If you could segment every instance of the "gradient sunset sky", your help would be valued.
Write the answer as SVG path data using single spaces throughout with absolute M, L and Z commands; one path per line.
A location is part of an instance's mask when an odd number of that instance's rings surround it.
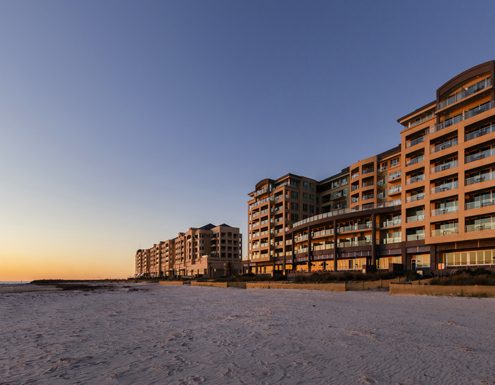
M 120 0 L 40 1 L 0 1 L 0 251 L 0 281 L 42 278 L 86 278 L 127 277 L 134 273 L 134 251 L 175 235 L 191 226 L 225 222 L 247 232 L 247 194 L 260 179 L 292 172 L 321 180 L 355 161 L 397 145 L 401 139 L 397 118 L 432 100 L 437 87 L 462 70 L 494 58 L 493 28 L 495 1 L 352 1 L 224 0 L 124 1 Z

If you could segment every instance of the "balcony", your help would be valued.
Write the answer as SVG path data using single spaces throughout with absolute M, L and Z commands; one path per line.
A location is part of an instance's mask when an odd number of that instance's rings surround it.
M 465 159 L 465 163 L 468 163 L 483 159 L 491 156 L 495 155 L 495 148 L 490 148 L 485 150 L 474 153 L 466 156 Z
M 322 245 L 316 245 L 313 247 L 313 251 L 319 251 L 332 250 L 334 247 L 333 243 L 331 244 L 327 244 L 329 243 Z
M 448 140 L 439 144 L 435 145 L 432 149 L 432 153 L 435 153 L 449 148 L 454 146 L 458 144 L 458 140 L 457 138 L 453 138 L 455 139 Z
M 354 179 L 359 177 L 359 173 L 355 173 L 351 175 L 351 179 Z
M 457 93 L 444 100 L 439 102 L 438 105 L 437 110 L 440 110 L 444 108 L 468 97 L 475 93 L 491 86 L 492 84 L 491 78 L 488 78 L 474 84 L 466 89 L 464 89 Z
M 423 214 L 419 214 L 407 217 L 406 220 L 407 223 L 423 221 L 424 219 L 424 212 Z
M 418 182 L 424 181 L 425 179 L 425 175 L 423 174 L 419 175 L 417 175 L 412 177 L 407 180 L 407 184 L 412 184 Z
M 327 229 L 329 230 L 323 230 L 315 232 L 312 235 L 313 238 L 323 237 L 327 236 L 331 236 L 335 233 L 334 232 L 332 229 Z
M 455 189 L 459 186 L 458 185 L 457 181 L 455 182 L 453 182 L 440 185 L 432 188 L 432 193 L 438 193 Z
M 349 241 L 341 241 L 338 243 L 338 247 L 340 248 L 351 247 L 363 246 L 367 246 L 372 244 L 371 240 L 353 240 Z
M 408 127 L 410 128 L 418 125 L 433 118 L 433 112 L 431 112 L 419 118 L 414 121 L 409 121 L 408 123 Z
M 486 126 L 470 132 L 465 135 L 465 141 L 473 140 L 473 139 L 495 132 L 495 124 L 491 124 L 491 125 Z
M 457 167 L 458 163 L 458 161 L 457 160 L 453 160 L 448 162 L 440 164 L 436 166 L 432 167 L 431 171 L 434 173 L 445 171 L 452 168 Z
M 449 119 L 445 120 L 445 121 L 434 126 L 430 131 L 432 133 L 437 132 L 455 124 L 466 119 L 468 119 L 479 114 L 489 110 L 495 107 L 495 101 L 492 101 L 485 103 L 474 108 L 470 110 Z
M 491 172 L 489 172 L 478 175 L 473 176 L 466 178 L 465 183 L 467 185 L 475 184 L 495 179 L 495 171 Z
M 485 207 L 495 205 L 495 200 L 493 199 L 488 199 L 480 200 L 482 199 L 478 200 L 475 200 L 470 202 L 466 202 L 466 204 L 465 205 L 467 210 L 472 209 L 482 208 Z
M 397 219 L 389 220 L 385 221 L 382 223 L 382 227 L 393 227 L 400 226 L 402 222 L 403 221 L 399 218 Z
M 351 191 L 354 191 L 359 189 L 359 185 L 355 184 L 357 185 L 351 185 Z
M 495 221 L 489 221 L 481 223 L 477 223 L 466 225 L 466 232 L 481 231 L 491 230 L 495 230 Z
M 420 163 L 421 162 L 424 160 L 424 156 L 423 155 L 419 155 L 421 156 L 418 156 L 409 160 L 406 162 L 406 166 L 409 166 Z
M 424 233 L 417 233 L 415 234 L 408 234 L 407 237 L 407 241 L 413 241 L 424 240 L 425 238 L 425 237 Z
M 418 194 L 412 195 L 406 198 L 406 202 L 412 202 L 424 199 L 425 195 L 424 193 L 420 193 Z
M 401 172 L 399 171 L 397 172 L 391 173 L 388 177 L 388 181 L 393 181 L 399 179 L 400 179 L 401 175 Z
M 384 244 L 388 244 L 399 243 L 403 240 L 402 239 L 399 235 L 398 237 L 387 237 L 382 240 L 383 245 Z
M 308 235 L 306 234 L 304 235 L 295 237 L 294 239 L 294 243 L 295 241 L 296 243 L 308 240 Z
M 432 210 L 432 216 L 444 215 L 445 214 L 456 212 L 458 211 L 458 206 L 456 205 L 454 206 L 452 206 L 439 208 Z
M 432 230 L 432 237 L 446 236 L 451 235 L 457 234 L 459 233 L 458 228 L 456 225 L 455 227 L 451 227 L 445 228 L 436 229 Z
M 416 145 L 424 142 L 425 138 L 425 136 L 421 136 L 421 137 L 416 138 L 407 142 L 406 146 L 407 148 L 412 147 Z
M 388 195 L 392 195 L 400 193 L 402 191 L 402 187 L 399 185 L 400 186 L 395 186 L 389 189 L 388 191 Z

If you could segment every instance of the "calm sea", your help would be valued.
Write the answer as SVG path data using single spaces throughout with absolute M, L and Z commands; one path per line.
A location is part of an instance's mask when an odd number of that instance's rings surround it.
M 0 281 L 0 285 L 11 285 L 22 284 L 26 284 L 30 282 L 28 281 Z

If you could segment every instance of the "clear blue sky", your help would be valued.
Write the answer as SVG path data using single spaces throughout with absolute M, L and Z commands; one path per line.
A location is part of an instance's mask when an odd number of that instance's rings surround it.
M 292 172 L 322 180 L 354 161 L 398 145 L 400 128 L 395 119 L 432 100 L 436 88 L 452 76 L 476 64 L 495 58 L 493 35 L 494 1 L 268 1 L 247 0 L 103 1 L 32 1 L 1 1 L 0 6 L 0 257 L 0 279 L 25 279 L 43 276 L 120 276 L 132 274 L 134 250 L 173 236 L 190 226 L 224 222 L 247 229 L 247 194 L 260 179 Z

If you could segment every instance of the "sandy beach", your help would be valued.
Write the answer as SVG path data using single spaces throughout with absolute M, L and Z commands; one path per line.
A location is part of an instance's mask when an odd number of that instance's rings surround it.
M 0 294 L 0 384 L 311 384 L 495 384 L 495 334 L 493 324 L 495 317 L 495 299 L 411 296 L 393 297 L 383 292 L 352 292 L 340 293 L 291 290 L 249 290 L 196 287 L 167 287 L 150 284 L 133 284 L 130 288 L 117 284 L 114 290 L 80 291 L 44 291 Z

